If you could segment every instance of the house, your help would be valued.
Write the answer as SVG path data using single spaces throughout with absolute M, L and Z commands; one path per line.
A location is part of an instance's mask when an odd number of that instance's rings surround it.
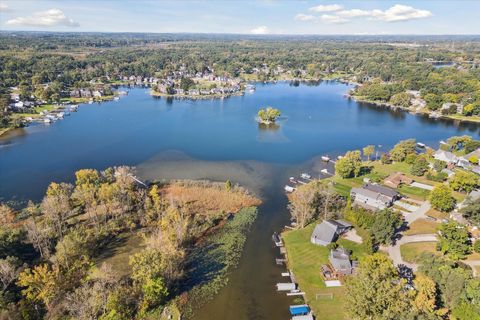
M 349 251 L 343 248 L 339 248 L 330 250 L 329 261 L 337 275 L 349 275 L 353 273 L 356 266 L 351 260 Z
M 459 163 L 460 162 L 466 166 L 468 166 L 470 163 L 470 159 L 472 159 L 476 158 L 477 160 L 480 159 L 480 147 L 472 152 L 463 156 L 459 159 Z
M 350 195 L 355 204 L 370 210 L 379 210 L 384 209 L 393 205 L 393 201 L 392 198 L 376 191 L 364 188 L 352 188 Z
M 433 154 L 434 159 L 442 161 L 447 163 L 448 164 L 454 164 L 456 165 L 458 163 L 459 159 L 456 155 L 451 152 L 439 149 Z
M 400 199 L 400 194 L 395 190 L 391 188 L 387 187 L 374 183 L 368 183 L 363 186 L 364 190 L 365 189 L 376 192 L 380 194 L 389 198 L 392 203 L 397 200 Z
M 410 185 L 413 181 L 412 179 L 408 177 L 404 174 L 400 172 L 397 172 L 390 175 L 384 180 L 384 184 L 389 187 L 397 189 L 401 184 Z
M 343 220 L 324 220 L 323 222 L 317 225 L 312 233 L 311 238 L 311 243 L 318 245 L 326 246 L 332 242 L 336 241 L 339 236 L 347 231 L 352 228 L 352 225 L 347 222 Z

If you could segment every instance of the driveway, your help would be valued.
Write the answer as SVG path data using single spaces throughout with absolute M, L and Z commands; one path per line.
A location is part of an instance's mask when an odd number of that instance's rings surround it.
M 409 224 L 418 219 L 422 218 L 426 218 L 426 213 L 430 210 L 431 206 L 429 202 L 427 201 L 426 201 L 422 204 L 419 206 L 417 210 L 411 213 L 405 214 L 404 213 L 405 219 L 408 225 Z
M 393 261 L 396 266 L 402 264 L 407 266 L 415 271 L 416 271 L 417 265 L 403 261 L 400 250 L 400 246 L 407 243 L 422 242 L 434 242 L 438 241 L 436 234 L 420 234 L 418 235 L 404 236 L 396 242 L 394 246 L 390 246 L 386 248 L 388 253 L 390 257 Z
M 474 277 L 478 277 L 479 275 L 475 267 L 478 266 L 480 266 L 480 260 L 463 260 L 461 261 L 467 265 L 468 265 L 472 268 L 473 274 Z

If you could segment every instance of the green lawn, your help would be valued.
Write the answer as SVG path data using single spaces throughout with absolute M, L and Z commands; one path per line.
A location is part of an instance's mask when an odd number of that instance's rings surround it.
M 326 288 L 320 273 L 320 265 L 328 263 L 329 250 L 325 247 L 314 245 L 310 243 L 310 236 L 316 224 L 312 224 L 303 229 L 284 232 L 283 237 L 287 250 L 289 267 L 294 273 L 301 290 L 306 293 L 306 301 L 311 307 L 318 319 L 327 320 L 347 319 L 343 313 L 344 295 L 344 287 Z M 353 251 L 352 256 L 359 257 L 365 254 L 365 250 L 363 246 L 344 239 L 339 239 L 338 244 L 348 249 Z M 322 299 L 316 300 L 316 293 L 326 294 L 333 293 L 333 299 Z
M 428 220 L 424 219 L 418 219 L 413 222 L 409 225 L 409 229 L 404 232 L 405 235 L 427 234 L 437 233 L 437 228 L 439 224 L 438 222 Z
M 401 256 L 406 262 L 415 263 L 422 253 L 427 252 L 436 254 L 440 254 L 436 249 L 436 242 L 417 242 L 415 243 L 410 243 L 404 244 L 400 246 Z

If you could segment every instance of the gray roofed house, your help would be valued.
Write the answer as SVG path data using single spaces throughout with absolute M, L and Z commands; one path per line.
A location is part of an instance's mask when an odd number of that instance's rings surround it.
M 446 162 L 447 164 L 450 163 L 457 164 L 457 163 L 459 160 L 459 158 L 454 154 L 452 152 L 446 151 L 439 149 L 433 154 L 434 159 Z
M 352 188 L 350 193 L 351 197 L 355 204 L 356 204 L 370 210 L 382 209 L 392 206 L 394 200 L 390 197 L 382 194 L 378 192 L 364 188 Z
M 351 260 L 350 258 L 350 254 L 346 249 L 342 248 L 338 248 L 330 251 L 329 260 L 336 273 L 340 275 L 347 275 L 352 274 L 354 269 L 354 265 Z
M 325 220 L 321 223 L 317 224 L 311 236 L 311 243 L 319 245 L 326 246 L 337 239 L 339 235 L 340 235 L 352 228 L 352 225 L 347 222 L 343 220 Z
M 388 187 L 382 186 L 378 184 L 365 184 L 363 188 L 369 190 L 373 191 L 388 197 L 392 199 L 393 201 L 397 200 L 400 196 L 400 194 L 395 190 Z

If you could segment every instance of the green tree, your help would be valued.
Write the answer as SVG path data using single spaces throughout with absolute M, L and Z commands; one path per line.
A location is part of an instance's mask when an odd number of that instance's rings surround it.
M 416 149 L 416 143 L 415 139 L 407 139 L 409 140 L 405 140 L 401 141 L 395 145 L 393 149 L 389 152 L 390 156 L 393 161 L 400 162 L 404 161 L 409 154 L 414 154 Z
M 467 205 L 463 208 L 462 208 L 461 212 L 464 217 L 471 222 L 476 225 L 480 224 L 480 200 L 473 201 L 471 200 L 467 200 Z
M 451 178 L 449 182 L 450 186 L 453 190 L 459 191 L 463 191 L 468 193 L 480 185 L 480 180 L 478 176 L 474 173 L 465 171 L 457 171 L 453 177 Z
M 365 157 L 366 155 L 369 162 L 371 157 L 375 152 L 375 146 L 373 145 L 369 145 L 363 148 L 363 153 Z
M 362 166 L 361 155 L 360 151 L 349 151 L 341 158 L 336 161 L 335 166 L 335 173 L 339 176 L 343 178 L 349 178 L 358 176 L 361 170 Z
M 384 209 L 376 213 L 375 217 L 375 221 L 370 230 L 376 242 L 380 244 L 385 244 L 389 245 L 392 243 L 396 230 L 402 226 L 403 220 L 401 216 L 398 212 L 388 209 Z
M 182 89 L 186 92 L 190 89 L 195 85 L 195 83 L 192 79 L 184 77 L 180 80 L 180 88 Z
M 398 106 L 405 108 L 408 108 L 410 105 L 411 97 L 412 99 L 411 95 L 405 92 L 403 92 L 395 94 L 391 97 L 389 102 L 393 105 Z
M 411 174 L 415 175 L 416 176 L 422 176 L 427 172 L 428 168 L 428 161 L 422 156 L 418 156 L 415 160 L 410 170 Z
M 360 262 L 357 275 L 346 279 L 346 300 L 345 307 L 350 318 L 355 319 L 402 319 L 409 313 L 410 303 L 407 293 L 404 288 L 405 282 L 399 278 L 398 271 L 386 255 L 377 253 L 366 257 Z
M 448 212 L 454 209 L 456 201 L 453 196 L 452 191 L 448 186 L 442 184 L 434 187 L 429 196 L 429 200 L 433 208 L 444 212 Z
M 440 231 L 438 247 L 440 251 L 455 260 L 462 259 L 468 254 L 471 253 L 471 245 L 468 232 L 465 226 L 459 224 L 455 222 L 449 222 L 441 225 L 439 231 Z
M 260 109 L 257 114 L 261 121 L 267 124 L 274 123 L 281 116 L 281 112 L 277 109 L 269 106 L 268 107 Z

